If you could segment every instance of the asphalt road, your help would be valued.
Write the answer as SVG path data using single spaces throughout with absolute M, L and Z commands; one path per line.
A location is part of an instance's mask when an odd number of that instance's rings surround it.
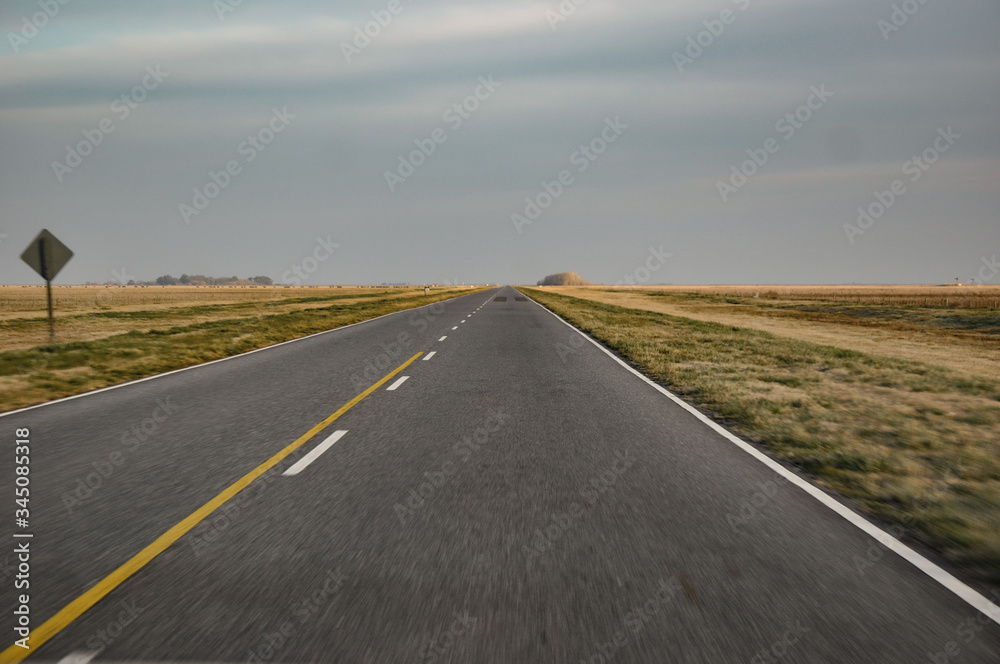
M 533 302 L 504 286 L 243 356 L 0 418 L 5 450 L 1 475 L 7 502 L 14 484 L 12 449 L 17 427 L 31 429 L 31 621 L 37 627 L 177 524 L 419 352 L 416 359 L 127 578 L 38 649 L 26 661 L 259 662 L 999 662 L 1000 628 L 944 587 L 718 434 Z M 13 641 L 13 546 L 0 554 L 4 646 Z M 6 514 L 0 534 L 10 543 L 15 530 Z M 329 439 L 322 455 L 310 451 Z

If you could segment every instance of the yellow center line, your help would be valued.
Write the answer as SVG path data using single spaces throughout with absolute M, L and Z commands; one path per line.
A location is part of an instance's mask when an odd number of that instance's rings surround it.
M 348 402 L 332 414 L 266 461 L 231 485 L 197 510 L 167 531 L 110 574 L 63 608 L 41 625 L 30 632 L 28 639 L 29 649 L 13 644 L 0 654 L 0 663 L 15 663 L 20 662 L 44 644 L 171 545 L 264 473 L 311 439 L 318 433 L 417 359 L 423 352 L 418 352 L 397 368 Z

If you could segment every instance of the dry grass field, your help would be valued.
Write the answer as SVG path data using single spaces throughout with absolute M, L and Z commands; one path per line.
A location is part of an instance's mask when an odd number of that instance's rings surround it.
M 418 292 L 423 287 L 393 286 L 164 286 L 65 286 L 55 285 L 53 289 L 55 306 L 62 310 L 78 310 L 83 309 L 141 307 L 258 301 L 264 301 L 337 294 L 365 294 L 374 291 Z M 23 312 L 45 315 L 46 293 L 43 285 L 0 285 L 0 318 L 14 313 Z
M 57 343 L 92 340 L 132 331 L 147 331 L 158 327 L 201 323 L 236 316 L 254 316 L 284 313 L 316 307 L 320 303 L 354 304 L 372 298 L 404 298 L 423 293 L 423 287 L 308 287 L 252 286 L 235 287 L 189 286 L 112 287 L 98 286 L 56 286 L 53 291 Z M 48 325 L 45 286 L 0 286 L 0 351 L 27 348 L 48 342 Z
M 548 287 L 544 290 L 605 303 L 770 332 L 776 335 L 884 356 L 927 362 L 984 377 L 1000 379 L 1000 313 L 991 303 L 1000 301 L 1000 287 L 908 286 L 723 286 L 617 287 L 593 286 L 589 287 Z M 991 305 L 987 308 L 975 308 L 979 303 Z
M 630 289 L 547 287 L 522 290 L 604 343 L 649 375 L 726 425 L 878 517 L 902 526 L 909 536 L 933 548 L 982 579 L 1000 583 L 1000 311 L 954 305 L 953 296 L 940 294 L 939 289 L 784 288 L 765 298 L 766 289 L 731 287 Z M 900 304 L 917 297 L 934 305 Z
M 665 293 L 692 294 L 722 297 L 751 298 L 757 296 L 766 300 L 806 300 L 860 304 L 910 306 L 1000 309 L 1000 285 L 947 285 L 766 285 L 706 285 L 686 286 L 676 285 L 654 286 L 589 286 L 594 289 L 611 289 L 623 291 L 655 291 Z
M 472 287 L 435 287 L 425 294 L 423 287 L 318 287 L 296 288 L 272 287 L 55 287 L 56 343 L 50 345 L 44 287 L 0 286 L 0 410 L 9 410 L 219 358 L 470 292 Z

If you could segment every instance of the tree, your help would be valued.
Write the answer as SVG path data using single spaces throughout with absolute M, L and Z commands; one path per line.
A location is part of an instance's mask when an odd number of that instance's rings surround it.
M 536 284 L 542 286 L 550 285 L 561 286 L 589 285 L 590 282 L 584 279 L 574 272 L 564 272 L 546 276 Z

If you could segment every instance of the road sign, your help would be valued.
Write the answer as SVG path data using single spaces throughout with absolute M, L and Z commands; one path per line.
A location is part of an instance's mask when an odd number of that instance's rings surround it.
M 73 252 L 44 228 L 21 255 L 22 260 L 35 270 L 46 282 L 50 337 L 50 342 L 54 342 L 54 320 L 51 285 L 51 281 L 62 268 L 73 256 Z
M 21 259 L 36 271 L 46 281 L 52 280 L 73 255 L 72 251 L 47 230 L 43 229 L 21 255 Z

